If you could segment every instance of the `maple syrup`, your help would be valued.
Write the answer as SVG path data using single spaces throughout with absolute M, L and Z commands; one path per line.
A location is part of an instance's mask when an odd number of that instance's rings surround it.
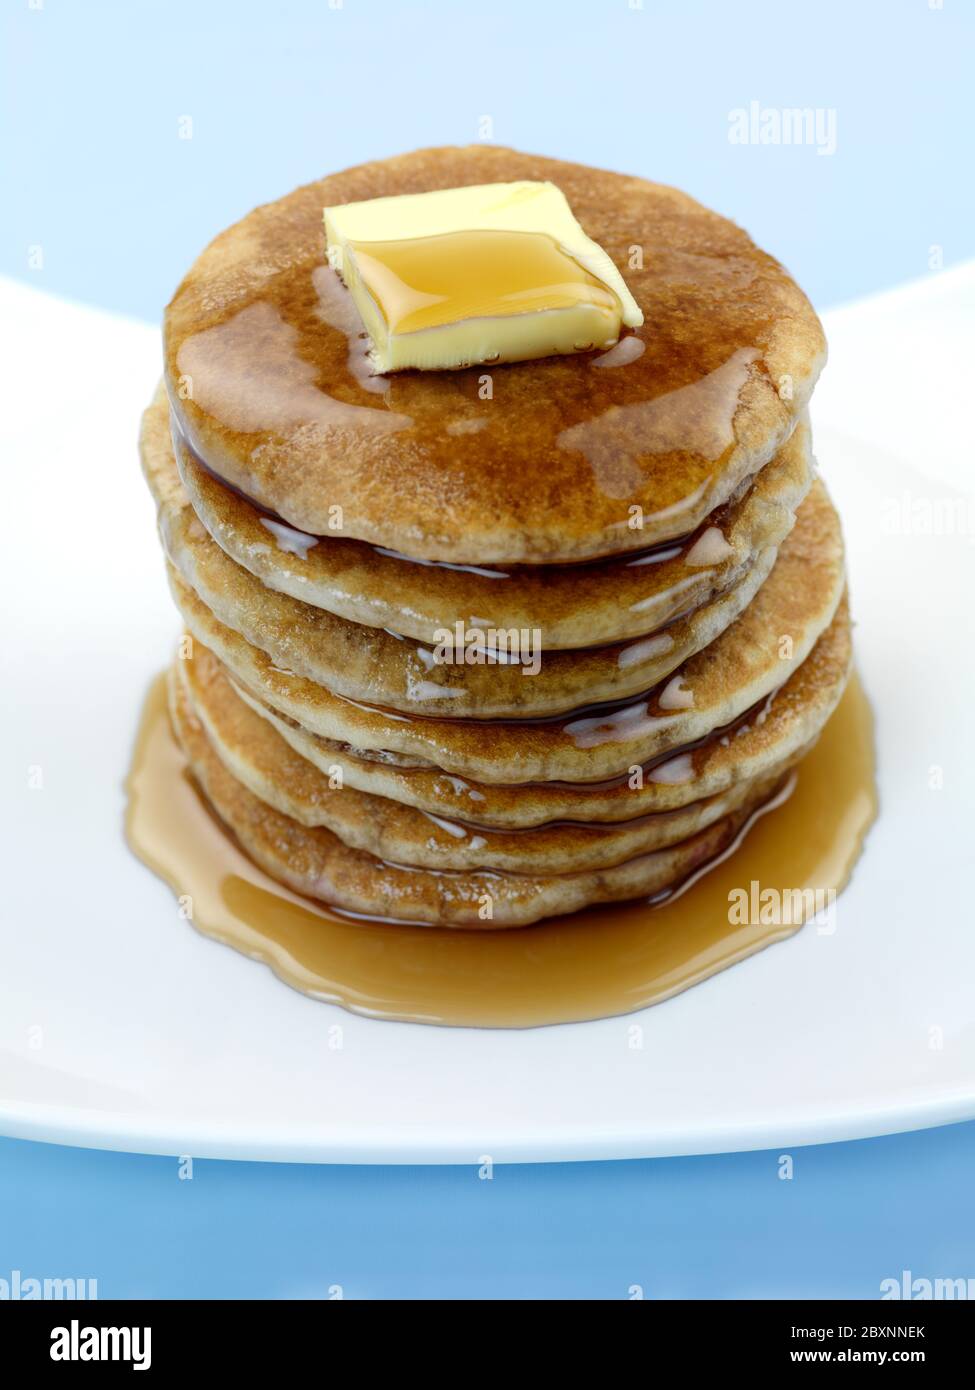
M 540 312 L 584 306 L 601 311 L 606 321 L 604 336 L 620 321 L 618 296 L 563 249 L 555 238 L 542 232 L 473 230 L 409 239 L 350 243 L 363 284 L 378 304 L 390 332 L 405 333 L 452 324 L 460 320 Z
M 251 863 L 205 806 L 168 725 L 164 676 L 156 680 L 148 693 L 127 784 L 126 835 L 133 852 L 190 904 L 191 921 L 200 932 L 269 965 L 281 980 L 300 991 L 372 1017 L 457 1026 L 524 1027 L 620 1015 L 660 1002 L 800 929 L 794 915 L 749 911 L 747 924 L 731 904 L 745 899 L 793 899 L 804 894 L 817 905 L 846 885 L 876 811 L 872 713 L 856 675 L 819 740 L 782 793 L 752 821 L 737 847 L 661 902 L 595 908 L 521 929 L 473 932 L 356 920 L 303 899 L 272 880 Z

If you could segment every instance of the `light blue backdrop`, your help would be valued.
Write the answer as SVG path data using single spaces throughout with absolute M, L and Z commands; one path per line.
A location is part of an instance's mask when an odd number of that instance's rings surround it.
M 741 223 L 792 270 L 821 307 L 925 273 L 933 245 L 949 263 L 975 251 L 975 183 L 971 176 L 971 81 L 975 9 L 969 0 L 856 0 L 643 0 L 642 9 L 625 0 L 268 0 L 32 0 L 4 0 L 3 156 L 12 197 L 3 220 L 1 268 L 59 292 L 155 320 L 196 253 L 214 234 L 255 205 L 336 168 L 423 145 L 473 142 L 483 116 L 492 118 L 494 141 L 674 182 Z M 754 103 L 763 108 L 810 108 L 836 114 L 836 153 L 820 154 L 816 146 L 729 144 L 729 113 Z M 28 270 L 29 247 L 43 247 L 44 269 Z
M 816 0 L 710 0 L 537 0 L 425 3 L 421 0 L 270 0 L 264 4 L 171 0 L 4 0 L 4 80 L 0 87 L 4 199 L 0 269 L 47 290 L 154 320 L 198 248 L 251 206 L 332 169 L 424 144 L 471 142 L 490 116 L 495 141 L 675 182 L 741 223 L 790 266 L 821 308 L 911 278 L 975 254 L 970 105 L 975 6 L 963 0 Z M 975 1125 L 797 1152 L 794 1180 L 778 1180 L 776 1154 L 502 1169 L 486 1184 L 470 1170 L 316 1168 L 197 1163 L 193 1182 L 178 1182 L 173 1161 L 0 1141 L 0 1272 L 96 1278 L 104 1296 L 323 1296 L 336 1284 L 350 1297 L 625 1297 L 633 1284 L 651 1296 L 877 1296 L 881 1279 L 909 1270 L 927 1277 L 975 1277 Z M 730 143 L 729 112 L 759 108 L 814 108 L 835 125 L 835 148 Z

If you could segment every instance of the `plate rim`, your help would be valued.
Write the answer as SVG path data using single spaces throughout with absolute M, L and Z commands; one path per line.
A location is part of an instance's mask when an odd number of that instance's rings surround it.
M 387 1127 L 314 1123 L 302 1126 L 278 1123 L 276 1131 L 264 1133 L 255 1124 L 183 1122 L 173 1110 L 160 1110 L 155 1116 L 131 1110 L 117 1113 L 91 1106 L 0 1099 L 0 1134 L 8 1138 L 93 1149 L 169 1156 L 190 1152 L 197 1158 L 290 1163 L 470 1165 L 485 1151 L 485 1132 L 443 1124 L 414 1129 L 401 1123 Z M 849 1101 L 831 1107 L 806 1101 L 768 1116 L 709 1126 L 705 1115 L 692 1128 L 686 1118 L 660 1121 L 645 1112 L 629 1125 L 604 1125 L 582 1131 L 577 1120 L 522 1127 L 517 1137 L 493 1145 L 492 1157 L 496 1163 L 568 1162 L 737 1152 L 843 1142 L 958 1123 L 975 1118 L 975 1074 L 961 1083 L 927 1084 L 924 1095 L 878 1096 L 872 1103 Z M 899 303 L 928 305 L 945 294 L 947 278 L 975 284 L 975 261 L 930 280 L 911 283 L 833 311 L 839 319 Z M 31 295 L 67 312 L 98 316 L 105 324 L 154 331 L 96 308 L 76 306 L 11 281 L 18 296 Z M 831 423 L 827 415 L 825 428 L 853 439 L 845 425 Z M 912 466 L 932 482 L 938 481 L 919 459 Z M 594 1026 L 590 1022 L 557 1026 L 576 1031 Z M 356 1016 L 365 1024 L 387 1022 Z M 8 285 L 0 279 L 0 302 Z M 338 1005 L 315 1005 L 342 1013 Z M 386 1023 L 391 1028 L 422 1026 Z M 884 820 L 882 802 L 877 824 Z

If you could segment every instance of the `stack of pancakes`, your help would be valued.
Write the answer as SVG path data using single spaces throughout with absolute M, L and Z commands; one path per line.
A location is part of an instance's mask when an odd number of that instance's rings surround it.
M 738 840 L 757 812 L 775 799 L 839 702 L 851 661 L 840 523 L 813 469 L 806 407 L 825 354 L 821 326 L 801 291 L 742 231 L 672 188 L 497 148 L 428 150 L 346 171 L 253 212 L 208 247 L 179 288 L 165 316 L 166 382 L 144 416 L 141 445 L 175 600 L 190 637 L 171 670 L 173 728 L 207 802 L 253 860 L 288 887 L 356 915 L 461 927 L 512 927 L 598 903 L 665 894 Z M 362 198 L 517 179 L 550 179 L 561 187 L 586 232 L 610 253 L 645 314 L 645 325 L 610 351 L 486 368 L 371 376 L 362 326 L 346 292 L 325 261 L 322 208 Z M 492 636 L 479 664 L 443 644 L 456 625 Z M 530 633 L 531 663 L 493 656 L 494 633 Z

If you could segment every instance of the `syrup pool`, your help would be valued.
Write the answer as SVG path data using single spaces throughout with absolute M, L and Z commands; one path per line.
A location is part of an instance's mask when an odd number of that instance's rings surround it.
M 856 675 L 814 749 L 801 763 L 793 782 L 750 826 L 738 846 L 666 900 L 595 908 L 521 929 L 464 931 L 356 920 L 311 903 L 276 883 L 250 862 L 211 814 L 187 772 L 185 760 L 170 731 L 163 676 L 156 679 L 147 697 L 127 784 L 126 837 L 135 854 L 172 888 L 196 930 L 270 966 L 281 981 L 306 994 L 372 1017 L 452 1026 L 523 1027 L 578 1021 L 625 1014 L 664 1000 L 800 930 L 802 913 L 773 911 L 764 904 L 803 902 L 817 912 L 847 884 L 877 810 L 872 713 Z M 805 930 L 830 930 L 828 916 L 806 923 Z M 174 905 L 174 929 L 186 929 Z

